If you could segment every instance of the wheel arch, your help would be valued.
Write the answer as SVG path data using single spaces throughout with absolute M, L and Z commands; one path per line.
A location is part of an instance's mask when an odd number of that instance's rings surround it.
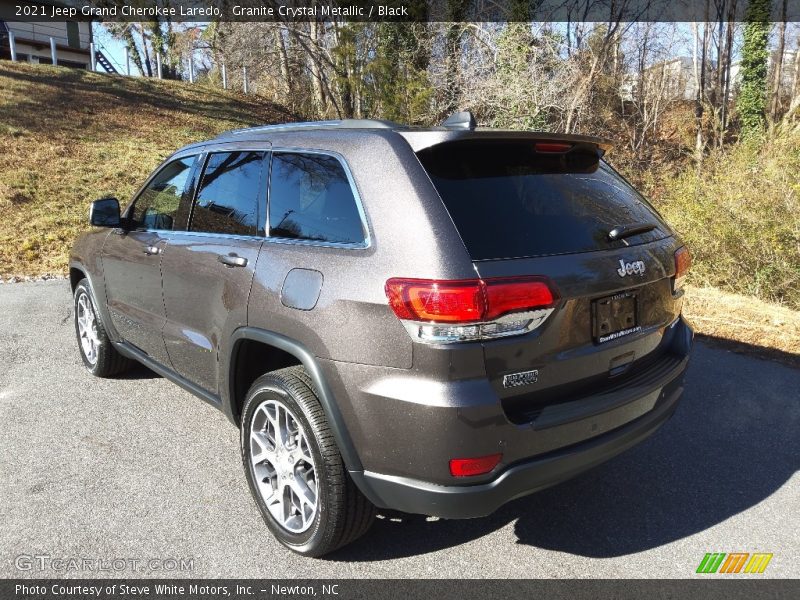
M 84 279 L 86 280 L 90 289 L 95 307 L 105 329 L 111 339 L 116 342 L 122 340 L 113 323 L 106 301 L 106 291 L 102 274 L 94 272 L 80 261 L 72 259 L 69 263 L 69 273 L 70 289 L 73 294 L 79 282 Z
M 228 366 L 224 370 L 226 380 L 220 388 L 225 394 L 223 401 L 223 410 L 230 420 L 239 427 L 241 419 L 242 394 L 237 383 L 237 371 L 242 349 L 247 341 L 256 342 L 271 347 L 292 357 L 297 361 L 293 364 L 302 365 L 310 377 L 339 449 L 348 471 L 361 471 L 363 467 L 351 439 L 339 408 L 314 355 L 301 343 L 281 334 L 263 329 L 250 327 L 242 327 L 233 332 L 231 341 Z M 288 365 L 282 364 L 279 368 Z
M 69 273 L 70 287 L 72 292 L 74 293 L 75 289 L 80 281 L 85 278 L 88 279 L 87 270 L 81 265 L 77 263 L 71 263 L 69 269 Z

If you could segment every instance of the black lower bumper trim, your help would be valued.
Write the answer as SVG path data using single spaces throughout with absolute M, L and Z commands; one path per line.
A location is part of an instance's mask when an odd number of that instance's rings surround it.
M 622 427 L 575 446 L 555 451 L 510 467 L 495 479 L 485 484 L 458 486 L 444 486 L 403 477 L 384 475 L 367 471 L 350 473 L 358 486 L 374 504 L 383 508 L 455 519 L 480 517 L 490 514 L 509 501 L 554 485 L 602 463 L 644 440 L 658 429 L 673 414 L 683 390 L 680 379 L 664 389 L 664 395 L 650 412 Z

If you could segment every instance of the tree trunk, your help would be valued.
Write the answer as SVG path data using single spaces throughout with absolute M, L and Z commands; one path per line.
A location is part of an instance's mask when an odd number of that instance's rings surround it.
M 721 123 L 722 139 L 720 139 L 720 147 L 723 145 L 725 132 L 727 131 L 728 121 L 728 106 L 730 97 L 731 77 L 731 67 L 733 51 L 733 46 L 735 22 L 735 10 L 736 2 L 734 0 L 729 7 L 725 46 L 726 50 L 724 56 L 724 89 L 722 102 Z
M 292 93 L 293 87 L 289 67 L 288 56 L 283 33 L 280 27 L 276 25 L 273 30 L 274 40 L 279 57 L 279 64 L 284 93 L 284 102 L 290 102 L 294 98 Z
M 593 58 L 591 67 L 588 74 L 581 82 L 572 96 L 570 102 L 567 112 L 565 124 L 565 133 L 571 133 L 576 124 L 576 114 L 579 102 L 588 89 L 590 89 L 595 77 L 596 72 L 600 63 L 600 56 L 598 55 Z
M 800 109 L 800 38 L 799 36 L 796 52 L 795 54 L 792 90 L 792 97 L 789 109 L 786 115 L 790 116 Z
M 312 86 L 314 103 L 317 114 L 321 117 L 326 116 L 327 110 L 327 102 L 322 80 L 322 70 L 316 56 L 310 56 L 310 68 L 312 76 Z M 310 26 L 310 34 L 313 44 L 318 48 L 320 36 L 319 25 L 317 21 L 311 21 Z
M 708 31 L 707 18 L 703 25 L 703 33 L 702 42 L 699 44 L 698 35 L 698 25 L 694 24 L 695 74 L 696 91 L 695 104 L 696 139 L 695 146 L 695 158 L 699 164 L 703 158 L 705 144 L 704 140 L 703 131 L 704 96 L 706 81 L 706 64 Z M 698 57 L 698 44 L 700 47 L 700 54 Z M 706 8 L 708 12 L 708 3 L 706 3 Z
M 785 47 L 786 18 L 787 16 L 787 0 L 784 0 L 782 6 L 782 19 L 779 24 L 778 41 L 778 46 L 775 55 L 773 71 L 773 81 L 770 114 L 771 123 L 777 122 L 778 114 L 780 107 L 781 84 L 782 74 L 782 66 Z
M 139 28 L 142 40 L 142 44 L 144 59 L 144 64 L 146 68 L 146 76 L 149 77 L 153 76 L 152 68 L 148 46 L 147 36 L 146 36 L 144 23 L 139 23 Z

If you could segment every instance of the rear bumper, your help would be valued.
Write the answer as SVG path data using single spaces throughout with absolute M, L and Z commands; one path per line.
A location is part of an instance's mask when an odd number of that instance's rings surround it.
M 481 517 L 490 514 L 507 502 L 556 484 L 604 462 L 646 439 L 668 420 L 675 410 L 683 390 L 682 375 L 662 388 L 659 398 L 651 411 L 626 425 L 585 442 L 511 465 L 492 481 L 475 485 L 439 485 L 404 477 L 384 475 L 367 471 L 351 474 L 359 487 L 373 503 L 380 507 L 453 519 Z

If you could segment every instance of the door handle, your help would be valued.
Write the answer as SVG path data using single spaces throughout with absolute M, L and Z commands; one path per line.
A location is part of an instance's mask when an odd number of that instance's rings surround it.
M 240 257 L 233 253 L 226 255 L 218 255 L 218 261 L 227 266 L 228 267 L 245 267 L 248 263 L 248 258 Z
M 161 253 L 161 249 L 156 246 L 148 246 L 143 249 L 144 253 L 148 255 L 157 255 Z

